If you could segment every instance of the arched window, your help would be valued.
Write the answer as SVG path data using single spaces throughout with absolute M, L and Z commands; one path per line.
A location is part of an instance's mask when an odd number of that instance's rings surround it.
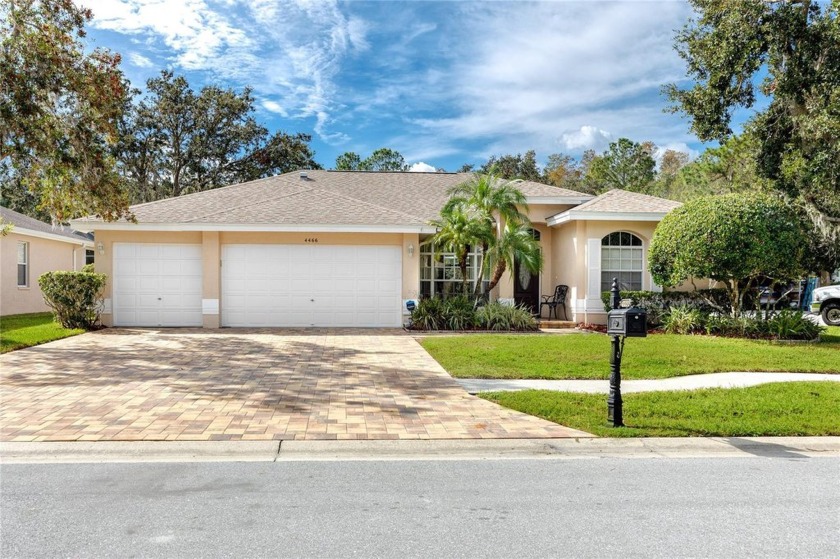
M 642 289 L 643 253 L 643 244 L 640 238 L 628 232 L 613 232 L 602 238 L 601 245 L 601 291 L 609 291 L 612 283 L 612 278 L 617 278 L 621 290 L 637 291 Z

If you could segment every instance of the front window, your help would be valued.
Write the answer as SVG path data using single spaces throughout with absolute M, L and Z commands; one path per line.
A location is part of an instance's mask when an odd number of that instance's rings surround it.
M 615 232 L 603 237 L 601 244 L 601 292 L 610 291 L 613 278 L 617 278 L 620 290 L 638 291 L 642 289 L 643 253 L 642 241 L 639 237 L 627 232 Z
M 17 287 L 29 287 L 28 276 L 29 278 L 28 269 L 29 251 L 27 242 L 18 242 L 17 249 Z
M 94 250 L 90 249 L 86 249 L 85 256 L 85 265 L 87 265 L 94 264 L 94 259 L 95 257 Z
M 421 246 L 420 259 L 420 271 L 421 275 L 420 288 L 420 296 L 424 298 L 435 296 L 440 296 L 444 297 L 461 294 L 462 284 L 462 276 L 457 257 L 454 253 L 444 252 L 434 252 L 430 246 Z M 476 281 L 478 281 L 480 261 L 480 253 L 472 250 L 468 253 L 467 264 L 467 278 L 471 292 L 475 290 Z

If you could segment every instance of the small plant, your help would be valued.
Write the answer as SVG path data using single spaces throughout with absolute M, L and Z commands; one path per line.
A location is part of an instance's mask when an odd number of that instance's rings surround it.
M 65 328 L 82 328 L 86 330 L 93 329 L 99 320 L 101 296 L 106 280 L 106 275 L 83 272 L 56 271 L 46 273 L 40 276 L 38 282 L 46 302 L 54 311 L 56 320 Z
M 414 329 L 429 330 L 439 330 L 444 326 L 443 309 L 443 300 L 436 297 L 427 298 L 421 299 L 412 314 L 412 324 Z
M 445 300 L 443 306 L 443 318 L 446 328 L 452 330 L 464 330 L 471 329 L 475 326 L 476 320 L 476 315 L 475 302 L 469 297 L 461 295 L 462 296 L 452 297 Z
M 767 322 L 767 329 L 768 333 L 781 340 L 815 340 L 825 328 L 808 319 L 802 311 L 797 311 L 785 309 L 773 315 Z
M 86 264 L 82 267 L 80 271 L 86 273 L 95 273 L 95 268 L 93 263 L 89 263 L 91 264 Z
M 495 331 L 532 331 L 537 329 L 536 321 L 528 308 L 524 306 L 516 306 L 506 305 L 496 301 L 479 308 L 477 312 L 477 321 L 480 328 Z
M 673 307 L 663 315 L 663 325 L 666 332 L 678 334 L 689 334 L 702 331 L 705 317 L 700 310 L 686 306 L 681 305 Z
M 707 317 L 704 326 L 706 333 L 710 335 L 727 336 L 736 335 L 740 333 L 740 327 L 737 320 L 727 315 L 713 314 Z

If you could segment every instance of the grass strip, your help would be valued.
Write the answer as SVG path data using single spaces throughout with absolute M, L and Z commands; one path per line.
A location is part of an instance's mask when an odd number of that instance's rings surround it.
M 623 396 L 624 427 L 614 428 L 607 421 L 606 395 L 582 394 L 536 390 L 513 392 L 481 393 L 481 397 L 506 407 L 570 427 L 605 437 L 677 437 L 700 436 L 740 437 L 753 436 L 840 436 L 840 383 L 826 382 L 775 383 L 745 388 L 719 388 L 690 391 L 635 393 Z
M 643 379 L 662 378 L 702 373 L 742 371 L 775 371 L 840 373 L 840 328 L 834 327 L 825 335 L 826 341 L 818 343 L 780 343 L 754 340 L 684 335 L 654 334 L 644 338 L 627 339 L 622 364 L 622 377 L 629 379 Z M 610 338 L 602 334 L 535 334 L 531 335 L 489 334 L 473 334 L 464 336 L 426 337 L 421 344 L 452 376 L 460 378 L 511 379 L 607 379 L 609 375 Z
M 9 315 L 0 317 L 0 354 L 19 349 L 32 346 L 83 333 L 84 329 L 65 329 L 55 322 L 53 314 L 48 312 L 31 314 Z

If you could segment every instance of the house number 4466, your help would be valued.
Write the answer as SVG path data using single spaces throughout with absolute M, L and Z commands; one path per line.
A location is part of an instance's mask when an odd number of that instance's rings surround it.
M 318 243 L 318 238 L 306 238 L 305 241 L 307 243 Z

